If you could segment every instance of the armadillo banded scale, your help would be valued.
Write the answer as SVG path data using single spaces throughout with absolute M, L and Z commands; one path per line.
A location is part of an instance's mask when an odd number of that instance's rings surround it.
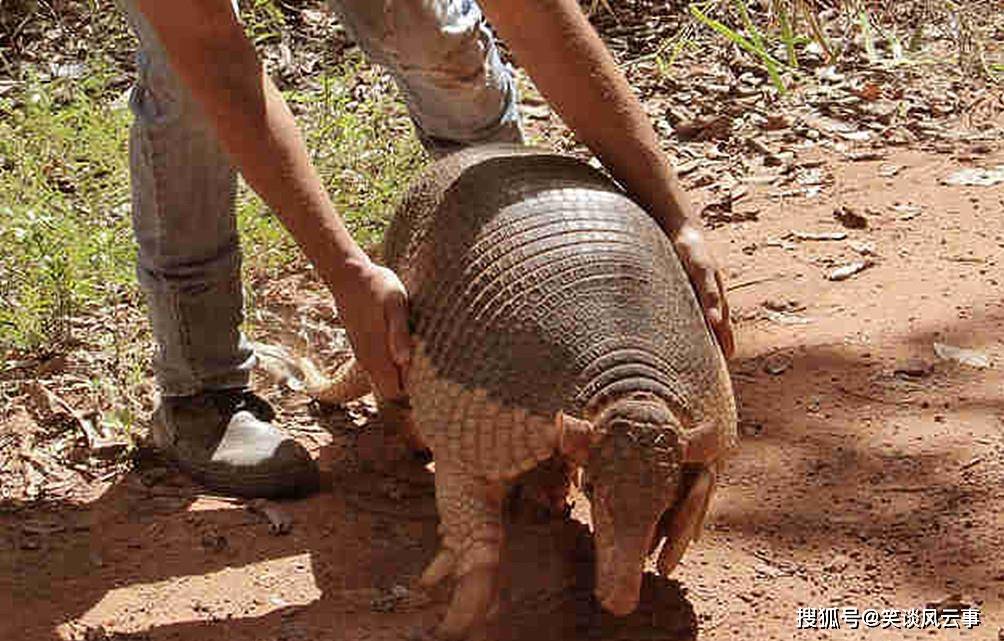
M 493 147 L 463 151 L 436 164 L 408 193 L 387 233 L 385 258 L 409 290 L 413 327 L 436 378 L 452 381 L 465 390 L 482 390 L 501 405 L 521 408 L 545 420 L 561 410 L 578 415 L 588 414 L 620 389 L 646 389 L 656 393 L 695 423 L 727 421 L 720 411 L 731 404 L 731 391 L 688 281 L 666 237 L 650 217 L 609 183 L 600 173 L 573 159 L 523 148 Z M 702 337 L 704 346 L 689 340 L 672 340 L 673 336 Z

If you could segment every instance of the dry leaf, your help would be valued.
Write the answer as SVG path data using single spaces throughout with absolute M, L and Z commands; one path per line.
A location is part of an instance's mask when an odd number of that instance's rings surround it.
M 785 326 L 792 326 L 809 324 L 814 322 L 814 319 L 788 312 L 773 310 L 765 307 L 763 311 L 764 316 L 773 323 Z
M 809 232 L 795 231 L 791 234 L 798 240 L 817 241 L 835 241 L 842 240 L 847 238 L 847 232 Z
M 934 351 L 938 357 L 947 360 L 951 360 L 961 364 L 981 369 L 988 368 L 990 365 L 989 359 L 984 353 L 973 350 L 958 347 L 938 342 L 934 342 L 933 347 Z
M 834 217 L 847 228 L 856 229 L 863 229 L 867 228 L 868 224 L 867 218 L 846 205 L 843 205 L 834 210 Z
M 265 499 L 255 499 L 247 504 L 247 509 L 253 513 L 263 516 L 268 520 L 270 533 L 277 536 L 289 533 L 291 530 L 293 521 L 292 516 L 279 506 L 272 502 Z
M 835 269 L 828 274 L 827 278 L 832 281 L 843 281 L 859 273 L 873 265 L 872 261 L 857 261 L 840 267 Z
M 898 203 L 890 206 L 890 209 L 898 214 L 900 220 L 910 220 L 921 214 L 923 210 L 920 206 L 906 203 Z
M 944 184 L 960 186 L 993 186 L 998 184 L 1004 182 L 1004 165 L 1000 165 L 993 169 L 975 168 L 969 168 L 961 170 L 953 174 L 944 180 Z
M 731 118 L 723 115 L 706 118 L 698 118 L 677 123 L 674 127 L 675 132 L 680 139 L 684 140 L 703 141 L 728 138 L 731 134 L 732 126 Z
M 877 83 L 870 82 L 859 88 L 850 88 L 849 91 L 854 95 L 866 101 L 873 101 L 881 97 L 881 89 Z

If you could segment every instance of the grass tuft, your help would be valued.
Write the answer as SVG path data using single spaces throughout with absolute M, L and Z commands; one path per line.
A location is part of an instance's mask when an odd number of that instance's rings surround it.
M 734 44 L 761 60 L 767 70 L 772 82 L 780 94 L 784 94 L 786 90 L 784 83 L 780 76 L 779 69 L 780 65 L 767 50 L 761 36 L 749 17 L 745 3 L 741 0 L 737 0 L 739 11 L 746 29 L 750 35 L 748 39 L 722 22 L 710 16 L 695 4 L 689 5 L 690 13 L 697 21 L 721 35 Z
M 97 68 L 82 83 L 63 79 L 44 81 L 30 74 L 17 98 L 0 99 L 0 242 L 4 255 L 0 268 L 0 348 L 29 348 L 45 343 L 70 338 L 69 316 L 116 295 L 133 284 L 126 145 L 127 111 L 103 99 L 107 69 Z

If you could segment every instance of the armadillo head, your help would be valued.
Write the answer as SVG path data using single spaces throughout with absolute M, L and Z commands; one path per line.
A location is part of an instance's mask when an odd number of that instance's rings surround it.
M 583 487 L 590 501 L 597 557 L 595 595 L 604 608 L 618 616 L 626 615 L 637 607 L 646 556 L 661 539 L 659 527 L 661 517 L 677 500 L 681 475 L 680 424 L 663 401 L 652 396 L 640 394 L 611 403 L 591 421 L 566 422 L 564 450 L 583 466 Z

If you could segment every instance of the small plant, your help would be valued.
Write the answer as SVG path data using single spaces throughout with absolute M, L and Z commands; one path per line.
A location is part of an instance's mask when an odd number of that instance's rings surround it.
M 681 54 L 688 48 L 693 46 L 694 38 L 697 28 L 695 23 L 688 21 L 683 26 L 673 37 L 665 40 L 651 56 L 655 62 L 658 73 L 663 76 L 667 76 Z
M 248 5 L 242 6 L 241 18 L 248 36 L 256 46 L 281 40 L 286 21 L 282 11 L 275 0 L 254 0 Z
M 991 78 L 999 78 L 1001 64 L 986 60 L 986 47 L 975 26 L 977 11 L 975 4 L 946 0 L 925 3 L 908 9 L 894 5 L 884 7 L 855 0 L 832 3 L 830 16 L 843 17 L 843 37 L 833 44 L 820 23 L 817 4 L 812 0 L 763 0 L 759 6 L 763 9 L 756 20 L 749 0 L 702 0 L 688 5 L 688 11 L 696 24 L 717 34 L 756 59 L 764 68 L 777 92 L 785 94 L 784 72 L 798 73 L 800 69 L 799 48 L 814 41 L 832 66 L 847 49 L 849 34 L 858 33 L 869 63 L 887 66 L 918 62 L 914 56 L 919 50 L 925 27 L 941 21 L 953 26 L 960 67 Z M 686 24 L 675 36 L 663 42 L 654 55 L 659 72 L 666 74 L 680 53 L 694 42 L 694 34 Z M 784 56 L 776 54 L 783 47 Z M 884 45 L 888 54 L 879 49 Z
M 689 10 L 692 16 L 702 24 L 723 36 L 731 42 L 759 59 L 767 70 L 773 84 L 780 93 L 785 93 L 786 89 L 780 74 L 781 63 L 774 59 L 765 46 L 763 38 L 750 19 L 746 5 L 743 0 L 736 0 L 737 7 L 745 28 L 750 37 L 745 37 L 735 30 L 704 12 L 696 3 L 689 6 Z
M 70 317 L 124 284 L 133 282 L 133 251 L 128 213 L 128 183 L 126 141 L 128 118 L 123 110 L 109 107 L 102 91 L 92 92 L 92 85 L 61 80 L 45 82 L 30 74 L 18 98 L 0 101 L 0 201 L 6 206 L 0 215 L 0 239 L 5 255 L 0 271 L 5 284 L 0 291 L 0 347 L 29 347 L 68 338 Z M 95 77 L 103 73 L 100 65 L 93 66 Z
M 773 0 L 772 6 L 773 10 L 778 17 L 781 29 L 780 39 L 784 43 L 787 56 L 787 64 L 793 68 L 798 68 L 798 60 L 796 50 L 796 40 L 793 21 L 794 16 L 789 3 L 784 0 Z

